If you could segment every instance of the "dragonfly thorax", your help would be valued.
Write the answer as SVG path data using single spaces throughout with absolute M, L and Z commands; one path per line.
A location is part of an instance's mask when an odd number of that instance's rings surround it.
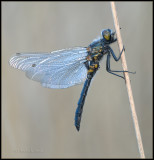
M 108 44 L 105 44 L 103 40 L 104 39 L 98 39 L 96 42 L 96 40 L 91 43 L 88 47 L 87 50 L 90 57 L 96 59 L 100 60 L 103 55 L 106 54 L 107 48 L 108 48 Z

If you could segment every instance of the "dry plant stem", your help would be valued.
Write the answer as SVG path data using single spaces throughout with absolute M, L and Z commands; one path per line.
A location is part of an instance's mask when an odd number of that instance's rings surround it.
M 141 158 L 145 158 L 143 146 L 140 132 L 137 116 L 136 112 L 135 107 L 133 96 L 132 90 L 131 87 L 130 80 L 128 72 L 124 72 L 125 80 L 126 85 L 129 99 L 130 106 L 132 114 L 132 116 L 134 124 L 135 130 L 138 146 L 139 151 L 140 155 Z M 120 29 L 117 15 L 116 11 L 115 4 L 114 2 L 111 2 L 111 8 L 113 16 L 115 28 L 116 29 L 117 39 L 120 51 L 123 49 L 123 45 L 121 36 L 120 31 Z M 127 71 L 128 69 L 127 70 L 127 65 L 125 57 L 125 53 L 123 52 L 121 56 L 122 63 L 123 69 Z

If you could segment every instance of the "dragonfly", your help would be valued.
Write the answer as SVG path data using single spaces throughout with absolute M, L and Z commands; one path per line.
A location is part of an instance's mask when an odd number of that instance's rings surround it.
M 110 61 L 111 55 L 115 61 L 119 61 L 124 50 L 124 46 L 118 57 L 115 54 L 110 45 L 111 44 L 117 41 L 116 32 L 114 32 L 110 29 L 105 29 L 101 31 L 101 37 L 97 39 L 93 40 L 93 42 L 87 47 L 77 47 L 66 49 L 59 50 L 48 53 L 49 52 L 39 53 L 16 53 L 16 55 L 11 58 L 9 62 L 12 67 L 19 69 L 25 72 L 26 76 L 30 79 L 35 81 L 40 82 L 43 87 L 58 89 L 66 88 L 83 83 L 84 82 L 83 88 L 80 96 L 75 114 L 75 121 L 74 123 L 78 131 L 80 130 L 80 126 L 83 108 L 89 87 L 92 80 L 95 74 L 100 67 L 100 62 L 104 55 L 107 55 L 106 64 L 106 71 L 114 75 L 124 79 L 126 78 L 118 73 L 121 72 L 126 72 L 133 73 L 135 72 L 111 70 L 110 65 Z

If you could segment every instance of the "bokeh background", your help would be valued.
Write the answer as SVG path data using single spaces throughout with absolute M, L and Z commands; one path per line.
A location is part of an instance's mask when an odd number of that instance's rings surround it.
M 138 148 L 125 84 L 123 80 L 106 72 L 106 60 L 101 61 L 101 67 L 94 78 L 89 91 L 84 108 L 82 119 L 80 132 L 77 132 L 74 126 L 74 117 L 77 104 L 83 85 L 79 85 L 66 89 L 57 90 L 44 88 L 38 83 L 30 80 L 26 78 L 23 72 L 10 67 L 8 62 L 11 56 L 19 52 L 33 52 L 38 51 L 50 52 L 56 50 L 78 46 L 88 46 L 93 40 L 99 36 L 102 29 L 110 28 L 114 30 L 114 26 L 110 4 L 109 2 L 2 2 L 2 101 L 2 157 L 5 158 L 139 158 Z M 153 2 L 117 2 L 116 5 L 119 21 L 121 28 L 121 33 L 126 52 L 126 57 L 129 71 L 136 71 L 135 75 L 130 74 L 131 82 L 142 139 L 146 157 L 151 159 L 153 155 L 152 122 L 153 117 L 152 98 L 152 66 L 153 62 L 152 59 L 153 21 L 152 23 Z M 121 62 L 116 63 L 112 58 L 111 65 L 112 69 L 122 70 Z M 111 46 L 118 56 L 119 52 L 117 42 Z

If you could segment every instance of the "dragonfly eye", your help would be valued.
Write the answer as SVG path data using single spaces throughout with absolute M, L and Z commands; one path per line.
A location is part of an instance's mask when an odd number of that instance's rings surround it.
M 111 40 L 111 32 L 113 32 L 109 29 L 106 29 L 102 31 L 102 37 L 106 40 L 108 41 Z

